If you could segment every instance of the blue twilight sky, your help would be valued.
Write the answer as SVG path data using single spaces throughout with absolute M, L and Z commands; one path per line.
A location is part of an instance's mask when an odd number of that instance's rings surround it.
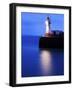
M 27 35 L 32 36 L 30 35 L 35 36 L 43 36 L 45 32 L 45 21 L 48 16 L 50 17 L 51 23 L 51 32 L 53 30 L 57 30 L 64 31 L 64 14 L 53 14 L 39 13 L 34 13 L 22 12 L 21 15 L 21 23 L 22 35 Z

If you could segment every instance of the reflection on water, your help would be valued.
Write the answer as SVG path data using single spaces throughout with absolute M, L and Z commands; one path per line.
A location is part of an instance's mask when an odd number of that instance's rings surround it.
M 50 74 L 52 71 L 52 56 L 50 51 L 48 50 L 42 50 L 40 54 L 40 60 L 42 72 L 43 76 L 44 75 Z
M 35 77 L 40 76 L 51 76 L 60 75 L 64 75 L 64 54 L 63 50 L 51 49 L 53 50 L 40 50 L 38 46 L 39 44 L 39 37 L 35 37 L 29 36 L 31 37 L 27 36 L 23 36 L 25 37 L 22 37 L 22 63 L 21 67 L 22 65 L 21 73 L 22 77 L 33 77 L 37 76 Z

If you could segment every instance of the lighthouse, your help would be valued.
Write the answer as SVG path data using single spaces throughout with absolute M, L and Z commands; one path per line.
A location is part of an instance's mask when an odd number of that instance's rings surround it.
M 51 21 L 49 17 L 48 16 L 45 22 L 46 29 L 45 33 L 45 37 L 48 37 L 53 34 L 51 31 L 51 26 L 50 28 L 51 22 Z
M 39 48 L 42 49 L 47 49 L 47 50 L 52 48 L 55 49 L 53 48 L 62 49 L 63 51 L 64 47 L 64 32 L 59 30 L 52 30 L 51 27 L 51 23 L 52 25 L 50 18 L 48 16 L 45 21 L 45 30 L 44 37 L 40 37 L 39 44 Z

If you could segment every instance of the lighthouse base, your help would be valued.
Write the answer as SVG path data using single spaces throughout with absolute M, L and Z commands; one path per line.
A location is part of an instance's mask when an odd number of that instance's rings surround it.
M 63 37 L 59 36 L 61 37 L 57 36 L 52 36 L 54 37 L 41 37 L 39 41 L 39 48 L 42 49 L 49 49 L 53 48 L 62 49 L 64 48 L 64 37 L 62 36 Z

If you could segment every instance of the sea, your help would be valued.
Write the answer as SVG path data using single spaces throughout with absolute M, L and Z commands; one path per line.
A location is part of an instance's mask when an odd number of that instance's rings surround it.
M 21 68 L 21 76 L 24 77 L 32 77 L 47 76 L 55 76 L 64 75 L 64 50 L 58 49 L 53 48 L 48 50 L 42 50 L 39 48 L 39 44 L 40 36 L 22 36 L 22 40 L 21 45 L 22 46 L 21 49 L 21 56 L 22 54 L 21 59 L 21 65 L 22 63 Z

